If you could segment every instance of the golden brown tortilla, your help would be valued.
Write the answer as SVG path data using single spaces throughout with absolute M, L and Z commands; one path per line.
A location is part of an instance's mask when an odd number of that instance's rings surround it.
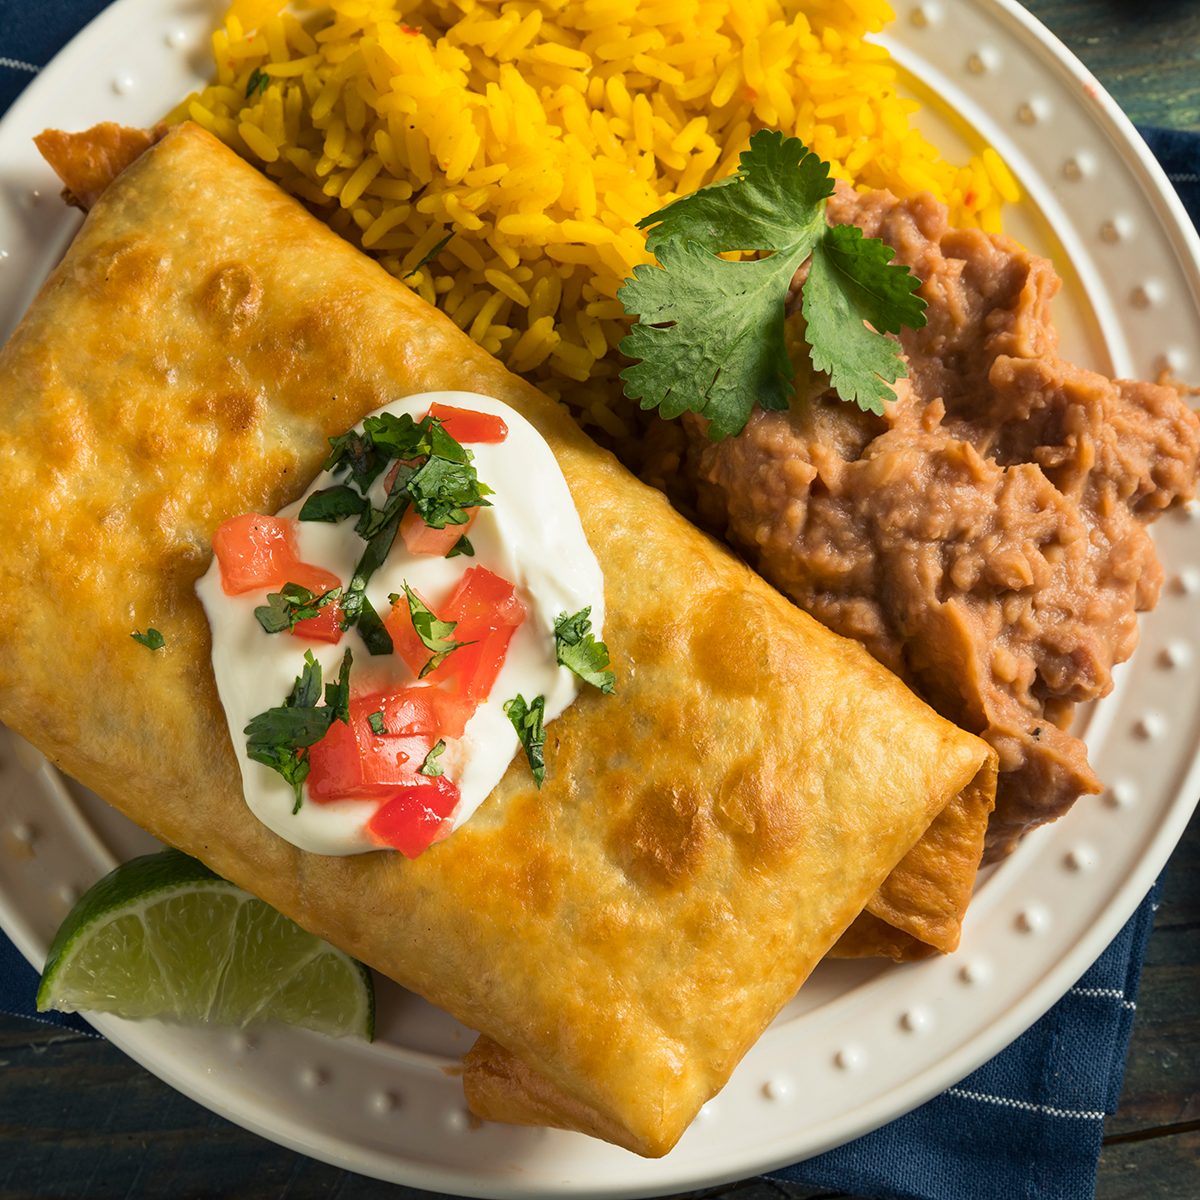
M 988 822 L 995 803 L 995 784 L 980 777 L 939 815 L 918 844 L 902 859 L 863 913 L 830 952 L 835 957 L 887 956 L 902 962 L 955 951 L 983 852 Z M 86 210 L 123 169 L 166 132 L 164 125 L 149 133 L 108 123 L 75 134 L 50 129 L 36 138 L 39 149 L 65 184 L 64 198 Z
M 947 803 L 993 765 L 988 747 L 935 715 L 861 649 L 807 618 L 590 442 L 559 407 L 503 368 L 455 327 L 195 125 L 179 127 L 140 158 L 105 193 L 1 355 L 0 499 L 7 518 L 0 554 L 0 718 L 135 821 L 485 1034 L 544 1082 L 548 1121 L 582 1127 L 645 1155 L 662 1155 Z M 467 826 L 413 862 L 389 852 L 334 859 L 301 852 L 266 829 L 248 812 L 209 665 L 208 628 L 193 589 L 219 522 L 243 511 L 273 512 L 297 496 L 322 463 L 327 440 L 391 398 L 439 388 L 482 391 L 515 406 L 545 435 L 560 462 L 606 580 L 606 636 L 619 678 L 615 697 L 586 691 L 548 730 L 546 784 L 539 792 L 519 760 Z M 153 625 L 167 646 L 153 653 L 128 636 Z

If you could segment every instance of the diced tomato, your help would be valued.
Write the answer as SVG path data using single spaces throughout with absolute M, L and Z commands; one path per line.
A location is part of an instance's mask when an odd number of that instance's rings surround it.
M 386 697 L 383 704 L 384 722 L 390 734 L 404 735 L 429 734 L 435 739 L 443 737 L 454 738 L 461 737 L 468 721 L 477 707 L 475 703 L 438 687 L 411 687 L 401 689 L 393 695 Z
M 303 639 L 321 641 L 335 644 L 340 642 L 343 632 L 341 625 L 342 610 L 340 600 L 334 600 L 322 607 L 314 617 L 298 621 L 291 631 L 292 635 Z
M 428 678 L 452 681 L 450 685 L 463 697 L 477 704 L 486 699 L 503 665 L 512 636 L 525 618 L 526 610 L 512 585 L 484 567 L 473 567 L 465 573 L 454 592 L 443 607 L 444 620 L 457 622 L 454 637 L 456 641 L 475 643 L 458 649 Z
M 440 776 L 422 785 L 401 788 L 377 811 L 366 828 L 382 844 L 395 848 L 411 859 L 418 856 L 442 835 L 460 799 L 459 789 L 455 783 L 444 776 Z
M 337 575 L 317 566 L 299 561 L 296 555 L 293 524 L 290 520 L 250 513 L 226 521 L 217 530 L 213 539 L 214 552 L 220 565 L 223 591 L 232 596 L 254 590 L 278 590 L 289 582 L 306 588 L 317 597 L 342 585 Z M 336 643 L 341 640 L 340 607 L 336 601 L 325 606 L 316 617 L 298 623 L 292 630 L 293 635 L 306 639 Z
M 427 777 L 417 774 L 437 738 L 429 732 L 410 736 L 378 735 L 373 732 L 368 719 L 370 714 L 383 710 L 388 694 L 376 693 L 353 698 L 350 703 L 350 723 L 335 721 L 326 735 L 310 749 L 308 784 L 309 797 L 321 803 L 343 798 L 385 800 L 394 795 L 399 786 L 423 786 Z
M 478 513 L 478 507 L 467 509 L 468 521 L 462 525 L 447 525 L 440 530 L 427 525 L 415 508 L 410 507 L 401 520 L 399 531 L 409 553 L 443 557 L 450 551 L 460 538 L 466 535 Z
M 392 638 L 394 651 L 409 667 L 414 676 L 418 676 L 421 670 L 431 657 L 431 653 L 420 640 L 413 626 L 406 598 L 402 593 L 383 622 Z M 426 607 L 430 607 L 424 597 L 416 593 Z
M 342 638 L 341 618 L 342 612 L 340 600 L 333 600 L 320 609 L 316 617 L 300 621 L 292 629 L 292 635 L 308 640 L 316 640 L 337 644 Z M 316 598 L 341 586 L 341 580 L 334 574 L 314 565 L 296 561 L 288 567 L 286 583 L 292 583 L 308 589 Z
M 442 668 L 426 677 L 442 679 L 460 695 L 476 704 L 485 701 L 501 670 L 515 627 L 508 626 L 484 634 L 473 644 L 465 646 L 455 652 Z
M 286 568 L 296 560 L 292 524 L 288 520 L 251 513 L 225 520 L 213 536 L 213 548 L 221 569 L 222 586 L 226 594 L 234 595 L 257 589 L 275 588 L 284 584 Z
M 447 433 L 460 443 L 501 443 L 507 438 L 508 428 L 503 419 L 494 415 L 455 407 L 435 402 L 430 406 L 429 415 L 440 420 Z
M 513 634 L 526 617 L 526 610 L 512 585 L 485 567 L 472 567 L 463 575 L 451 596 L 436 614 L 442 619 L 456 622 L 452 640 L 470 644 L 453 651 L 444 662 L 424 678 L 431 683 L 448 683 L 451 691 L 476 705 L 486 699 L 502 666 Z M 418 676 L 430 657 L 430 652 L 417 637 L 406 602 L 401 600 L 393 608 L 386 621 L 396 651 Z
M 479 625 L 489 625 L 518 627 L 525 619 L 526 611 L 512 584 L 485 567 L 473 566 L 466 571 L 443 607 L 443 619 L 468 624 L 472 627 Z M 456 640 L 466 640 L 462 637 L 456 635 Z
M 285 583 L 292 583 L 308 589 L 316 598 L 331 590 L 341 587 L 341 581 L 336 574 L 315 565 L 294 560 L 287 566 Z

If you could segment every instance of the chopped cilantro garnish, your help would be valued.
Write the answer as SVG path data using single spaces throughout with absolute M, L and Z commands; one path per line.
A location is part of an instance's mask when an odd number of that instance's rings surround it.
M 544 724 L 544 696 L 539 695 L 528 704 L 519 693 L 515 698 L 503 703 L 503 710 L 513 725 L 524 749 L 534 779 L 539 789 L 543 782 L 545 773 L 544 748 L 545 737 Z
M 305 502 L 299 513 L 299 520 L 306 521 L 336 522 L 351 516 L 359 516 L 369 506 L 367 500 L 352 487 L 343 484 L 334 486 L 312 493 Z
M 378 618 L 366 595 L 366 586 L 370 579 L 387 558 L 397 533 L 404 506 L 399 506 L 382 527 L 371 537 L 356 567 L 342 604 L 343 616 L 343 628 L 349 628 L 359 623 L 361 617 L 367 612 L 367 628 L 374 636 L 375 644 L 382 646 L 382 641 L 375 626 Z M 389 649 L 372 650 L 372 653 L 390 653 L 390 636 L 388 636 Z M 386 637 L 386 631 L 380 623 L 379 628 Z
M 692 410 L 710 419 L 709 436 L 716 440 L 742 431 L 756 402 L 766 409 L 785 410 L 794 384 L 784 336 L 785 301 L 795 271 L 812 255 L 802 303 L 813 366 L 828 373 L 839 396 L 877 414 L 894 394 L 888 385 L 906 374 L 899 346 L 884 335 L 924 324 L 925 302 L 914 294 L 919 282 L 904 266 L 891 263 L 892 251 L 880 242 L 826 223 L 826 201 L 833 191 L 828 165 L 798 141 L 771 130 L 754 134 L 734 176 L 682 198 L 638 222 L 659 265 L 640 266 L 618 294 L 628 313 L 639 318 L 619 349 L 635 362 L 622 372 L 627 396 L 671 419 Z M 717 256 L 728 251 L 771 252 L 753 261 L 728 261 Z
M 278 593 L 268 593 L 267 605 L 257 606 L 254 611 L 254 615 L 265 632 L 272 634 L 291 630 L 301 621 L 315 618 L 323 608 L 337 600 L 341 595 L 341 588 L 335 588 L 318 596 L 300 585 L 288 582 Z
M 612 694 L 615 684 L 615 675 L 609 668 L 609 652 L 604 642 L 597 642 L 591 630 L 590 606 L 572 615 L 563 614 L 554 621 L 556 661 L 606 694 Z
M 372 655 L 392 653 L 393 645 L 389 633 L 366 597 L 366 585 L 388 556 L 405 513 L 411 503 L 426 523 L 435 528 L 468 523 L 467 508 L 487 505 L 491 489 L 478 480 L 470 452 L 448 433 L 439 419 L 428 415 L 419 421 L 406 414 L 384 413 L 364 419 L 362 432 L 352 431 L 330 440 L 331 451 L 323 469 L 348 475 L 350 482 L 313 493 L 300 512 L 301 519 L 336 521 L 356 514 L 355 531 L 368 543 L 342 599 L 342 625 L 347 629 L 356 626 Z M 396 464 L 383 507 L 375 508 L 365 496 L 375 481 L 392 462 Z M 464 537 L 450 553 L 474 553 Z
M 151 627 L 144 633 L 137 631 L 131 633 L 131 637 L 137 642 L 153 651 L 163 648 L 165 644 L 165 639 L 159 630 Z
M 465 534 L 458 539 L 444 557 L 449 558 L 460 556 L 474 557 L 475 553 L 473 545 Z
M 382 710 L 379 710 L 368 715 L 367 719 L 370 727 L 373 733 L 378 736 L 386 736 L 387 730 Z
M 364 592 L 361 597 L 357 625 L 359 634 L 371 655 L 375 656 L 392 654 L 394 648 L 391 635 L 369 599 Z
M 255 68 L 250 75 L 245 92 L 245 97 L 249 100 L 256 92 L 260 93 L 264 92 L 269 85 L 270 81 L 270 77 L 258 68 Z
M 346 471 L 357 488 L 364 493 L 388 464 L 389 456 L 376 450 L 372 440 L 354 430 L 330 439 L 331 452 L 323 465 L 323 470 L 335 473 Z
M 418 674 L 418 679 L 423 678 L 442 664 L 453 651 L 474 643 L 453 641 L 452 636 L 457 623 L 440 620 L 421 600 L 406 582 L 404 589 L 413 626 L 422 645 L 431 652 L 431 656 Z M 400 599 L 399 594 L 392 594 L 391 599 L 394 604 Z
M 447 746 L 444 740 L 439 740 L 430 750 L 418 771 L 419 774 L 429 777 L 438 777 L 444 775 L 444 769 L 438 761 Z
M 248 736 L 247 751 L 250 758 L 278 772 L 294 788 L 295 800 L 293 812 L 298 812 L 303 800 L 303 784 L 309 773 L 307 749 L 325 736 L 335 719 L 349 724 L 349 675 L 352 663 L 352 652 L 347 648 L 342 661 L 338 681 L 324 685 L 324 705 L 318 706 L 322 691 L 322 669 L 309 650 L 304 655 L 304 666 L 283 706 L 272 708 L 254 717 L 243 731 Z
M 484 497 L 491 493 L 491 488 L 479 481 L 475 469 L 468 463 L 459 463 L 432 455 L 407 481 L 407 491 L 415 508 L 427 525 L 436 529 L 443 529 L 447 525 L 464 525 L 470 520 L 469 508 L 491 505 Z

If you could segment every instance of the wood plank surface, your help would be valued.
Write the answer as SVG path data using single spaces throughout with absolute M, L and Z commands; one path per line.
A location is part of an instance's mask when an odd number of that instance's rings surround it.
M 66 1197 L 72 1200 L 254 1198 L 393 1200 L 429 1194 L 373 1182 L 303 1157 L 244 1132 L 172 1091 L 105 1042 L 0 1015 L 0 1200 Z M 1172 861 L 1144 972 L 1121 1108 L 1108 1124 L 1097 1187 L 1098 1200 L 1196 1200 L 1200 1195 L 1200 822 L 1194 819 Z M 1200 130 L 1200 4 L 1192 0 L 1028 0 L 1027 6 L 1083 59 L 1135 121 Z M 752 1179 L 736 1186 L 694 1194 L 726 1200 L 810 1200 L 832 1194 Z

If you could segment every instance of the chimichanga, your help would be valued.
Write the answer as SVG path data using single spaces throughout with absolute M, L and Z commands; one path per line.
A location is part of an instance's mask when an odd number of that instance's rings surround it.
M 643 1154 L 662 1155 L 946 804 L 995 768 L 988 746 L 938 717 L 858 647 L 807 618 L 594 445 L 558 406 L 512 375 L 439 315 L 196 126 L 181 126 L 141 157 L 106 192 L 1 355 L 0 499 L 7 515 L 0 555 L 0 717 L 135 821 L 485 1034 L 546 1084 L 546 1121 L 579 1126 Z M 245 511 L 274 512 L 304 490 L 334 436 L 389 399 L 437 388 L 481 392 L 513 406 L 536 426 L 556 454 L 605 577 L 607 641 L 618 676 L 617 695 L 584 694 L 548 728 L 546 785 L 538 791 L 519 761 L 465 826 L 412 862 L 389 851 L 335 859 L 298 851 L 248 812 L 209 665 L 209 632 L 193 584 L 209 563 L 211 534 L 223 519 Z M 166 648 L 150 653 L 128 635 L 151 624 L 165 634 Z
M 902 962 L 956 950 L 982 855 L 988 822 L 995 803 L 995 782 L 982 774 L 940 813 L 915 847 L 897 865 L 861 915 L 829 952 L 836 957 L 886 956 Z M 86 211 L 119 173 L 167 131 L 161 124 L 151 132 L 105 123 L 76 134 L 49 129 L 35 139 L 39 149 L 65 183 L 64 198 Z

